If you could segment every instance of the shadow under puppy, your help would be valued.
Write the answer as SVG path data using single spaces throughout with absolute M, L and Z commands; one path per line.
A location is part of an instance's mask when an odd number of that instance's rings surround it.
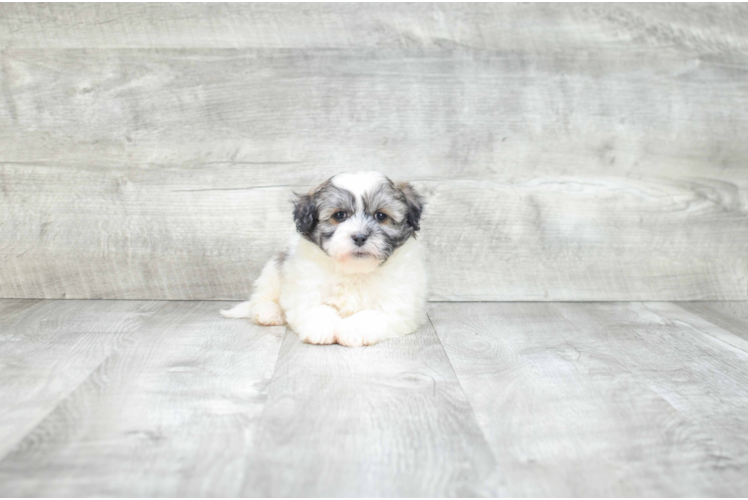
M 412 333 L 426 320 L 426 273 L 419 242 L 415 239 L 423 206 L 421 198 L 409 183 L 394 183 L 384 175 L 373 172 L 337 174 L 304 195 L 297 195 L 293 213 L 297 231 L 287 248 L 268 262 L 254 285 L 254 292 L 250 300 L 220 313 L 229 318 L 250 318 L 259 325 L 282 325 L 287 322 L 305 342 L 316 344 L 337 343 L 348 346 L 371 345 L 383 340 Z

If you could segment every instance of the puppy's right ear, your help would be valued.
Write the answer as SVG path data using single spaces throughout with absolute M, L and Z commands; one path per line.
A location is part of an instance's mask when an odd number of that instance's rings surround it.
M 310 237 L 314 230 L 318 222 L 318 211 L 313 196 L 309 194 L 300 195 L 296 194 L 297 198 L 294 202 L 294 206 L 293 215 L 297 231 L 305 236 Z

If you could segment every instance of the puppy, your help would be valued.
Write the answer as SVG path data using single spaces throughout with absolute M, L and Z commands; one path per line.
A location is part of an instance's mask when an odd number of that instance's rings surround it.
M 297 195 L 293 212 L 297 231 L 286 250 L 278 254 L 267 263 L 255 283 L 252 299 L 220 313 L 227 318 L 250 318 L 259 325 L 288 325 L 306 342 L 314 344 L 338 343 L 347 346 L 371 345 L 383 340 L 412 333 L 426 318 L 426 273 L 419 242 L 415 237 L 423 208 L 422 199 L 409 183 L 394 183 L 382 174 L 371 172 L 338 174 L 303 195 Z

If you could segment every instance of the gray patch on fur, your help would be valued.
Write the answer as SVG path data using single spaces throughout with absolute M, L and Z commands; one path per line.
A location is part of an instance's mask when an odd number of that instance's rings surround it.
M 423 204 L 422 200 L 409 183 L 393 183 L 390 179 L 386 178 L 379 186 L 364 195 L 364 210 L 374 223 L 383 236 L 387 244 L 387 258 L 397 248 L 403 244 L 420 229 L 419 222 Z M 381 210 L 388 215 L 388 220 L 380 224 L 374 218 L 376 212 Z
M 283 264 L 287 259 L 289 255 L 289 254 L 288 250 L 285 250 L 281 251 L 275 255 L 274 260 L 276 267 L 281 268 L 282 268 Z

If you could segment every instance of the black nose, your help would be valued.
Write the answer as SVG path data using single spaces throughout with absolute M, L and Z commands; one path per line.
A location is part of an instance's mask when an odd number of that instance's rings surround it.
M 359 234 L 353 235 L 352 238 L 355 244 L 360 247 L 364 245 L 368 237 L 368 235 L 360 233 Z

